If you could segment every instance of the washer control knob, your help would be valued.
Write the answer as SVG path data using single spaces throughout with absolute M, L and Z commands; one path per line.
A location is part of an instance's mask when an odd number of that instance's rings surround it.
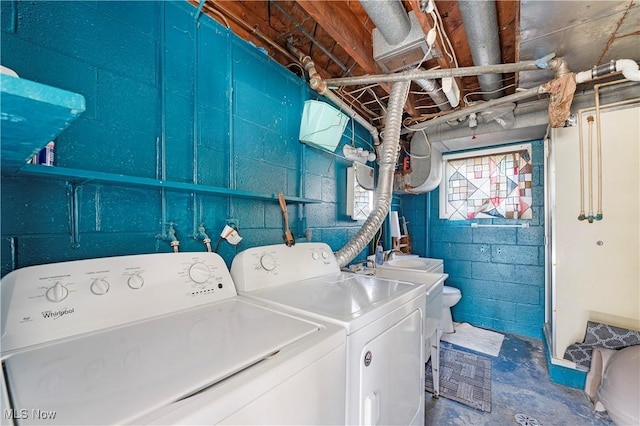
M 319 258 L 319 254 L 317 252 L 313 252 L 312 255 L 312 259 L 314 260 L 318 260 Z
M 144 284 L 144 280 L 142 276 L 138 274 L 134 274 L 129 277 L 127 281 L 128 286 L 132 289 L 136 290 L 142 288 Z
M 208 281 L 210 277 L 210 273 L 209 269 L 205 263 L 198 262 L 191 265 L 189 269 L 189 276 L 192 281 L 196 283 L 200 284 L 204 283 Z
M 54 302 L 59 302 L 65 299 L 68 295 L 69 291 L 64 285 L 58 282 L 51 287 L 46 291 L 46 297 L 49 301 Z
M 106 280 L 102 279 L 95 279 L 90 286 L 90 289 L 93 294 L 98 295 L 103 295 L 107 293 L 109 291 L 110 287 L 109 283 Z
M 276 262 L 273 256 L 269 254 L 263 254 L 260 259 L 260 263 L 263 268 L 268 271 L 273 271 L 276 267 Z

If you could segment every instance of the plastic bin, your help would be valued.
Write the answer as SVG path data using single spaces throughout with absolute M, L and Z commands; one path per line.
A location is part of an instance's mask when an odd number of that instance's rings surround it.
M 304 105 L 300 129 L 299 138 L 301 142 L 323 149 L 333 152 L 336 148 L 340 141 L 348 120 L 347 116 L 337 109 L 326 103 L 313 100 L 307 100 Z

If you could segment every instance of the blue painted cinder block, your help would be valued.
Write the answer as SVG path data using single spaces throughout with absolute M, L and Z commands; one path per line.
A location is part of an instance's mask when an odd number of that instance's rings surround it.
M 336 206 L 330 203 L 323 203 L 321 204 L 315 204 L 307 205 L 305 209 L 308 223 L 320 228 L 329 227 L 333 228 L 336 224 Z
M 69 224 L 67 217 L 68 212 L 67 203 L 68 186 L 62 182 L 51 182 L 44 180 L 36 180 L 2 177 L 2 191 L 0 192 L 2 209 L 2 236 L 12 236 L 38 234 L 51 234 L 67 232 Z
M 97 10 L 110 17 L 125 24 L 133 30 L 152 37 L 158 33 L 160 25 L 159 17 L 161 8 L 165 7 L 165 2 L 143 1 L 130 2 L 116 1 L 98 1 L 94 3 Z M 87 6 L 92 6 L 91 2 L 87 2 Z
M 445 272 L 457 277 L 466 278 L 472 278 L 472 261 L 465 261 L 452 259 L 444 263 L 444 268 Z
M 281 191 L 288 195 L 324 200 L 322 204 L 289 205 L 291 221 L 296 225 L 303 214 L 316 242 L 325 237 L 337 251 L 359 229 L 360 223 L 338 218 L 341 192 L 337 188 L 347 163 L 335 161 L 334 155 L 309 148 L 297 140 L 304 99 L 319 97 L 310 91 L 305 82 L 204 14 L 196 36 L 195 7 L 187 2 L 148 2 L 2 2 L 2 63 L 25 73 L 28 78 L 83 94 L 87 100 L 87 112 L 55 141 L 57 166 L 152 178 L 160 176 L 163 153 L 167 181 L 192 182 L 195 168 L 199 184 L 245 189 L 268 195 Z M 172 251 L 167 241 L 155 238 L 167 230 L 167 222 L 174 222 L 182 251 L 203 251 L 203 244 L 192 238 L 199 221 L 203 221 L 210 236 L 218 235 L 228 215 L 239 219 L 243 240 L 237 248 L 221 243 L 220 251 L 228 265 L 237 251 L 250 246 L 282 243 L 282 217 L 277 201 L 246 200 L 227 197 L 166 191 L 163 203 L 159 190 L 87 184 L 79 188 L 79 244 L 71 245 L 69 209 L 66 183 L 2 178 L 2 274 L 8 273 L 15 252 L 29 251 L 18 266 L 100 256 Z M 371 138 L 367 131 L 355 124 L 355 139 L 350 124 L 343 141 L 367 148 Z M 12 6 L 17 6 L 16 28 L 12 28 Z M 194 163 L 194 142 L 197 147 L 198 163 Z M 304 173 L 305 187 L 301 187 L 300 173 Z M 16 241 L 16 250 L 6 241 Z M 19 211 L 19 218 L 8 213 Z M 192 66 L 197 55 L 197 70 Z
M 78 120 L 89 119 L 95 119 L 96 110 L 97 80 L 98 69 L 92 65 L 59 52 L 50 50 L 26 40 L 15 37 L 2 37 L 1 50 L 2 64 L 14 70 L 22 78 L 80 94 L 85 98 L 86 108 Z M 10 2 L 0 2 L 3 6 Z
M 155 66 L 156 54 L 153 39 L 107 15 L 80 2 L 48 2 L 18 3 L 19 20 L 18 33 L 35 43 L 52 50 L 63 51 L 76 58 L 105 69 L 147 82 L 156 80 Z
M 472 233 L 472 229 L 468 226 L 433 226 L 431 229 L 432 234 L 432 238 L 438 241 L 444 242 L 461 243 L 471 243 L 473 240 Z
M 480 262 L 472 262 L 472 277 L 478 279 L 489 278 L 493 281 L 511 281 L 515 271 L 515 265 L 509 264 L 504 264 Z
M 544 243 L 544 227 L 540 226 L 532 226 L 528 228 L 517 229 L 517 238 L 516 240 L 518 245 L 534 245 L 539 246 Z
M 516 229 L 508 228 L 477 228 L 472 230 L 472 235 L 473 243 L 490 244 L 516 244 Z
M 534 219 L 526 221 L 514 221 L 503 219 L 481 220 L 483 224 L 501 224 L 528 223 L 531 228 L 471 228 L 468 221 L 446 221 L 438 218 L 439 200 L 439 188 L 425 195 L 418 196 L 406 195 L 401 197 L 401 210 L 410 222 L 410 233 L 414 232 L 411 226 L 417 215 L 427 215 L 429 238 L 424 248 L 415 247 L 419 240 L 414 239 L 414 252 L 428 249 L 431 257 L 443 258 L 446 272 L 450 274 L 446 284 L 463 288 L 462 300 L 453 308 L 454 320 L 467 321 L 477 326 L 539 338 L 544 318 L 544 240 L 543 158 L 544 152 L 542 141 L 532 141 L 534 199 L 533 204 Z M 528 306 L 526 314 L 516 315 L 521 306 Z M 430 206 L 426 212 L 418 211 L 417 205 L 425 206 Z M 467 231 L 472 239 L 467 240 Z
M 154 85 L 149 85 L 130 78 L 114 74 L 105 70 L 99 70 L 97 84 L 98 92 L 96 98 L 96 118 L 115 127 L 140 131 L 154 136 L 158 134 L 159 124 L 159 118 L 156 114 L 158 103 L 158 86 Z
M 494 297 L 507 302 L 517 303 L 520 305 L 533 305 L 540 306 L 543 302 L 540 298 L 539 288 L 536 286 L 523 285 L 500 281 L 493 286 L 494 292 Z
M 515 273 L 511 281 L 515 283 L 531 285 L 534 285 L 538 287 L 544 287 L 545 274 L 545 270 L 544 266 L 524 265 L 515 265 Z
M 530 305 L 518 303 L 516 309 L 516 322 L 523 324 L 531 324 L 535 323 L 539 321 L 544 321 L 544 304 L 534 304 Z
M 500 246 L 492 245 L 491 261 L 498 263 L 523 264 L 528 265 L 538 265 L 539 255 L 539 248 L 535 246 L 498 245 Z
M 496 299 L 495 294 L 495 282 L 454 276 L 453 279 L 448 281 L 446 285 L 451 285 L 460 289 L 463 295 L 470 295 L 469 300 L 472 301 L 477 298 L 484 299 Z

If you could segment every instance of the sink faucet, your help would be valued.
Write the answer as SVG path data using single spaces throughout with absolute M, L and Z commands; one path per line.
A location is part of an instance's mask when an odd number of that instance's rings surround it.
M 395 251 L 395 253 L 404 254 L 403 252 L 397 249 L 393 249 L 384 254 L 384 261 L 388 261 L 388 260 L 392 259 L 392 255 Z

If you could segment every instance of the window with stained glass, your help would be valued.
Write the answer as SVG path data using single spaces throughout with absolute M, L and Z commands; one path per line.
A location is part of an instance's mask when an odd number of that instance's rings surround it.
M 490 219 L 494 218 L 515 219 L 532 219 L 532 169 L 530 144 L 526 144 L 488 150 L 469 152 L 443 156 L 444 174 L 440 189 L 440 217 L 451 220 Z

